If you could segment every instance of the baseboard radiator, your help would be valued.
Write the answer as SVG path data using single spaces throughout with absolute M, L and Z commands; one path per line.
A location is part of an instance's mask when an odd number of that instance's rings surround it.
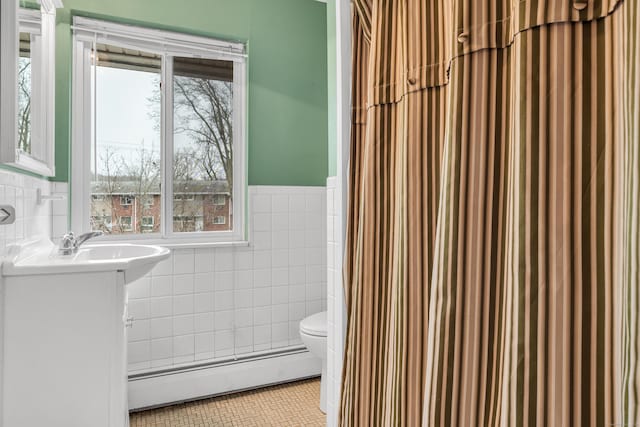
M 321 361 L 310 354 L 304 346 L 296 346 L 282 349 L 252 353 L 202 363 L 174 366 L 166 369 L 142 372 L 129 375 L 128 390 L 128 399 L 130 412 L 211 397 L 319 376 L 321 372 Z

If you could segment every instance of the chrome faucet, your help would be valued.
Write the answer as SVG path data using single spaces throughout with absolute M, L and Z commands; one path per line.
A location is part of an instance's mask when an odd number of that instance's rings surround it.
M 81 245 L 86 241 L 92 238 L 102 236 L 104 233 L 101 231 L 95 231 L 82 234 L 79 236 L 77 238 L 73 232 L 69 232 L 63 236 L 59 244 L 58 249 L 58 254 L 63 255 L 70 255 L 76 253 Z

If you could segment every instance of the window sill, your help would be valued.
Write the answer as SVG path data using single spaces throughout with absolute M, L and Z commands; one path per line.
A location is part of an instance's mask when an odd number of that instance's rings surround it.
M 248 240 L 230 241 L 208 241 L 192 239 L 193 240 L 179 239 L 95 239 L 87 242 L 87 244 L 99 245 L 120 244 L 156 245 L 172 249 L 185 249 L 208 248 L 239 247 L 247 247 L 251 244 Z
M 158 243 L 158 245 L 173 249 L 209 248 L 232 247 L 248 247 L 251 243 L 248 241 L 240 241 L 218 242 L 189 242 L 170 241 L 162 243 Z

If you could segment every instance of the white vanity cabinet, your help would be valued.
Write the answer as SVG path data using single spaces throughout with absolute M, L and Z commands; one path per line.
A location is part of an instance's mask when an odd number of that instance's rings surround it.
M 50 427 L 113 427 L 128 426 L 126 344 L 126 293 L 124 272 L 119 271 L 56 275 L 32 275 L 4 277 L 4 378 L 3 427 L 45 426 Z
M 0 427 L 128 427 L 127 380 L 127 296 L 126 285 L 148 273 L 157 263 L 170 256 L 169 250 L 158 246 L 122 244 L 87 245 L 68 255 L 61 255 L 50 240 L 41 238 L 19 243 L 10 247 L 0 269 L 0 401 Z

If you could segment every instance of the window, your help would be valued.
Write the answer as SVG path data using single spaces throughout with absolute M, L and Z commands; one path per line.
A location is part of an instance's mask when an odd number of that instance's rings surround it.
M 144 232 L 149 232 L 153 231 L 154 225 L 154 217 L 152 216 L 143 216 L 141 222 L 141 231 Z
M 130 216 L 121 216 L 119 219 L 119 224 L 118 224 L 121 231 L 131 231 L 132 229 L 132 217 Z
M 133 197 L 131 196 L 120 196 L 120 205 L 123 206 L 128 206 L 133 204 Z
M 142 204 L 144 208 L 150 208 L 154 206 L 154 197 L 152 196 L 144 196 L 146 197 L 142 197 Z
M 213 204 L 219 206 L 224 206 L 226 203 L 226 195 L 222 194 L 215 194 L 213 197 Z
M 112 217 L 109 215 L 95 215 L 91 217 L 92 229 L 101 231 L 106 232 L 110 232 L 112 228 Z
M 73 176 L 89 177 L 88 182 L 73 181 L 72 223 L 75 229 L 87 231 L 97 228 L 96 222 L 88 220 L 108 209 L 116 225 L 106 234 L 134 236 L 143 233 L 156 239 L 205 239 L 209 241 L 241 240 L 244 235 L 243 224 L 245 168 L 244 158 L 246 66 L 244 45 L 211 39 L 74 17 L 74 50 L 73 151 Z
M 186 232 L 199 232 L 204 231 L 204 224 L 202 216 L 186 215 L 176 215 L 173 217 L 174 225 L 174 229 L 178 229 L 182 230 Z

